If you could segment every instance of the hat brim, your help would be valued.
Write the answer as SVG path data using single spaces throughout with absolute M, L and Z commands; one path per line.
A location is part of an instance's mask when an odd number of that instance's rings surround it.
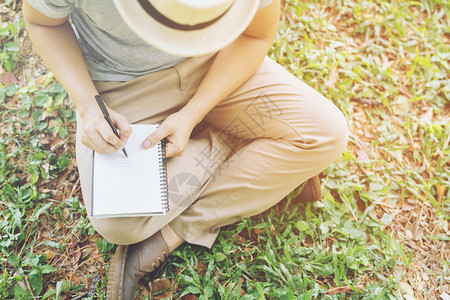
M 186 31 L 182 30 L 174 29 L 164 25 L 147 14 L 138 1 L 122 0 L 113 0 L 119 13 L 128 26 L 139 36 L 145 41 L 156 48 L 167 53 L 178 56 L 187 57 L 197 56 L 218 51 L 228 45 L 241 35 L 250 23 L 256 13 L 259 3 L 257 0 L 235 0 L 229 10 L 218 20 L 207 27 L 202 29 Z

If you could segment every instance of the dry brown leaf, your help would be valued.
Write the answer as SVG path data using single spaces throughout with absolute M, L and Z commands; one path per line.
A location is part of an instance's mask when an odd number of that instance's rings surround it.
M 330 72 L 328 79 L 329 84 L 330 88 L 335 88 L 335 84 L 337 80 L 338 75 L 337 71 L 337 67 L 333 67 Z
M 414 292 L 412 288 L 408 283 L 403 281 L 404 282 L 400 282 L 399 286 L 408 294 L 412 296 L 414 296 Z
M 46 79 L 47 78 L 43 75 L 42 75 L 38 77 L 35 81 L 38 86 L 43 85 L 45 83 Z
M 440 203 L 442 199 L 444 194 L 445 194 L 446 187 L 437 183 L 436 186 L 436 200 L 439 204 Z
M 188 294 L 184 296 L 183 299 L 184 300 L 195 300 L 197 299 L 195 295 L 191 294 Z
M 95 273 L 99 270 L 98 269 L 97 267 L 93 265 L 88 265 L 90 266 L 87 266 L 86 270 L 91 273 Z
M 365 40 L 363 44 L 360 45 L 359 49 L 363 49 L 370 45 L 374 42 L 374 39 L 367 39 L 369 40 Z
M 145 286 L 139 293 L 138 298 L 137 296 L 136 300 L 141 300 L 148 299 L 152 298 L 150 297 L 150 293 L 148 289 L 149 288 L 145 288 Z M 145 299 L 144 297 L 145 295 Z
M 52 137 L 47 135 L 44 135 L 40 137 L 39 140 L 40 144 L 45 145 L 50 144 L 52 141 Z
M 413 234 L 411 230 L 407 229 L 406 228 L 405 235 L 408 240 L 412 240 L 413 238 Z
M 420 116 L 419 121 L 422 125 L 431 124 L 433 116 L 433 109 L 431 108 L 429 108 L 425 113 Z
M 76 284 L 80 284 L 81 282 L 78 277 L 74 274 L 72 274 L 70 278 L 70 281 Z
M 59 136 L 59 134 L 57 134 L 53 140 L 50 146 L 50 150 L 52 151 L 61 146 L 65 143 L 65 140 L 61 139 Z
M 44 163 L 42 166 L 42 167 L 48 174 L 49 170 L 49 166 L 50 167 L 49 163 Z
M 258 235 L 263 232 L 263 229 L 261 228 L 254 228 L 252 229 L 254 233 Z
M 64 208 L 63 211 L 63 215 L 64 219 L 65 219 L 67 220 L 70 214 L 70 212 L 68 208 Z
M 81 258 L 81 253 L 80 249 L 78 245 L 76 245 L 74 250 L 73 255 L 74 268 L 77 268 L 80 260 Z
M 374 137 L 370 128 L 366 126 L 363 128 L 364 134 L 364 135 L 366 138 L 373 139 Z
M 408 113 L 410 104 L 407 97 L 401 95 L 397 97 L 397 98 L 393 104 L 393 111 L 395 115 L 400 115 L 398 116 L 404 115 Z
M 234 236 L 238 241 L 245 242 L 246 240 L 244 237 L 238 234 Z
M 401 93 L 409 98 L 413 98 L 415 96 L 413 95 L 403 88 L 401 87 L 398 88 L 398 89 L 400 93 Z M 407 81 L 405 80 L 407 79 L 403 80 L 403 81 Z
M 45 252 L 45 253 L 48 261 L 52 261 L 51 260 L 55 255 L 56 253 L 52 250 L 50 249 Z
M 168 298 L 172 297 L 173 292 L 171 287 L 171 283 L 169 279 L 165 278 L 163 279 L 158 279 L 154 280 L 151 284 L 152 288 L 151 289 L 153 295 L 153 299 L 161 299 Z M 163 294 L 159 292 L 164 291 Z M 154 294 L 158 293 L 157 295 Z
M 18 84 L 18 81 L 14 74 L 10 72 L 5 72 L 1 74 L 0 75 L 0 83 L 1 83 L 6 86 L 10 84 Z
M 363 146 L 364 147 L 360 147 L 356 152 L 358 161 L 361 162 L 369 162 L 370 160 L 369 153 L 368 155 L 367 147 Z
M 271 224 L 270 229 L 270 234 L 271 238 L 274 238 L 275 232 L 275 226 L 274 228 L 273 224 Z

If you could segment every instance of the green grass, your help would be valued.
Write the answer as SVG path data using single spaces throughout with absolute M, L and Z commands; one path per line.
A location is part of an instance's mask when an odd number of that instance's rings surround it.
M 202 299 L 434 299 L 450 289 L 448 230 L 450 206 L 450 149 L 449 61 L 450 57 L 449 3 L 445 0 L 403 1 L 336 0 L 306 1 L 283 1 L 283 13 L 277 38 L 270 55 L 295 75 L 328 97 L 345 113 L 351 130 L 348 150 L 323 173 L 322 180 L 323 201 L 311 204 L 293 203 L 291 196 L 264 214 L 243 220 L 223 229 L 211 250 L 192 245 L 184 245 L 175 251 L 162 276 L 170 279 L 175 290 L 174 298 L 190 294 Z M 88 220 L 82 203 L 74 156 L 75 115 L 73 105 L 68 102 L 66 93 L 50 74 L 32 59 L 18 2 L 8 1 L 0 6 L 3 24 L 0 28 L 0 74 L 14 74 L 18 83 L 0 84 L 0 299 L 104 299 L 107 266 L 114 247 L 96 234 Z M 347 291 L 331 295 L 339 287 Z

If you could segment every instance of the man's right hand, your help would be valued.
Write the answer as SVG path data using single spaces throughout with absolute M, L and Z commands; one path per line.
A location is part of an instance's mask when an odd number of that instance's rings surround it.
M 83 121 L 83 125 L 81 133 L 81 142 L 86 146 L 101 154 L 104 154 L 114 152 L 118 150 L 122 150 L 132 132 L 132 128 L 126 118 L 122 115 L 108 108 L 111 119 L 119 133 L 120 139 L 116 136 L 101 112 L 101 110 L 96 106 L 89 111 L 81 115 Z

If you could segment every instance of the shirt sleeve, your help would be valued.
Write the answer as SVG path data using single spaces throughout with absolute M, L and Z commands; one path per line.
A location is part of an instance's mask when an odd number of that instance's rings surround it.
M 48 17 L 53 18 L 62 18 L 67 16 L 71 14 L 75 7 L 75 0 L 24 0 L 28 1 L 30 5 L 41 13 Z
M 261 9 L 267 6 L 272 2 L 274 1 L 272 0 L 261 0 L 260 4 L 258 9 Z

